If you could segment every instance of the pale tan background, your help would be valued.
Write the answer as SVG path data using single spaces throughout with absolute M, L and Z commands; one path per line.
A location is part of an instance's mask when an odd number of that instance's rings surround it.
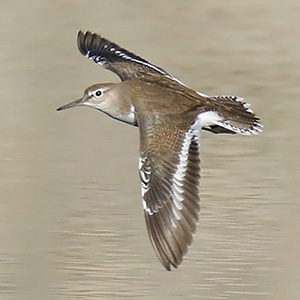
M 0 13 L 0 74 L 1 78 L 0 169 L 0 299 L 275 299 L 300 299 L 299 160 L 300 2 L 267 0 L 189 1 L 176 0 L 152 1 L 79 1 L 73 0 L 47 1 L 30 0 L 24 1 L 2 1 Z M 117 77 L 87 60 L 77 52 L 75 37 L 79 29 L 95 31 L 166 69 L 188 85 L 208 94 L 235 94 L 244 96 L 264 122 L 264 133 L 255 137 L 203 135 L 202 148 L 201 217 L 194 243 L 178 271 L 166 272 L 158 262 L 148 240 L 143 218 L 137 166 L 138 152 L 138 129 L 114 121 L 94 110 L 81 108 L 59 113 L 55 111 L 57 107 L 79 97 L 87 86 L 97 82 L 118 81 Z

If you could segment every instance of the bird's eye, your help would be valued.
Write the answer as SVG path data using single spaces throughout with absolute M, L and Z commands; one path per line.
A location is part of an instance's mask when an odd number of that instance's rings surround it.
M 96 96 L 99 97 L 102 95 L 102 91 L 101 90 L 97 90 L 95 93 Z

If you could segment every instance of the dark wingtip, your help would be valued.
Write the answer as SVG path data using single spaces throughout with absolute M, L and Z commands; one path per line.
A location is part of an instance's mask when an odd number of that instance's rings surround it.
M 95 33 L 93 33 L 89 31 L 84 32 L 80 30 L 77 35 L 77 46 L 81 54 L 85 56 L 90 58 L 91 56 L 98 55 L 100 50 L 101 53 L 101 43 L 112 44 L 111 42 L 103 38 L 99 35 Z
M 81 41 L 84 37 L 84 35 L 85 35 L 83 31 L 79 30 L 81 31 L 78 31 L 77 38 L 77 42 L 78 44 L 80 40 Z
M 84 32 L 80 30 L 77 35 L 77 46 L 79 50 L 82 55 L 86 56 L 87 52 L 87 50 L 85 44 L 85 39 L 86 35 L 91 35 L 91 34 L 88 30 L 85 34 Z
M 89 31 L 84 32 L 80 30 L 77 35 L 77 45 L 80 52 L 85 56 L 89 58 L 93 58 L 97 64 L 99 62 L 95 60 L 96 57 L 100 57 L 107 62 L 114 63 L 115 61 L 132 60 L 134 59 L 139 61 L 142 63 L 148 63 L 147 61 L 140 57 L 134 54 L 96 33 L 93 33 Z

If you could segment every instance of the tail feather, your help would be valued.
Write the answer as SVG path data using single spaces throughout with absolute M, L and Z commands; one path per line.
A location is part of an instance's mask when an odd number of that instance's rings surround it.
M 243 98 L 235 96 L 214 96 L 209 98 L 214 102 L 215 109 L 221 117 L 221 119 L 214 122 L 215 127 L 211 125 L 210 131 L 217 133 L 228 133 L 228 131 L 235 133 L 239 133 L 244 135 L 257 134 L 262 131 L 262 126 L 260 122 L 260 118 L 256 116 L 250 107 L 250 104 L 243 101 Z M 224 128 L 225 130 L 220 129 Z

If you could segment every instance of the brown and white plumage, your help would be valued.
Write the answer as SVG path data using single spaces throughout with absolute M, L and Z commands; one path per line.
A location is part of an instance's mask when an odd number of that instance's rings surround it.
M 87 88 L 82 98 L 59 108 L 59 110 L 81 105 L 89 106 L 97 109 L 116 119 L 138 127 L 140 132 L 140 150 L 139 169 L 142 188 L 143 207 L 148 233 L 154 249 L 159 259 L 166 269 L 177 268 L 186 253 L 195 233 L 200 209 L 199 202 L 200 164 L 200 134 L 202 129 L 217 133 L 239 133 L 244 135 L 255 134 L 261 131 L 260 121 L 250 108 L 249 104 L 245 103 L 242 98 L 234 96 L 220 96 L 210 97 L 189 88 L 164 70 L 96 34 L 79 32 L 77 41 L 78 48 L 83 55 L 118 75 L 122 82 L 106 84 L 97 84 Z
M 162 264 L 169 270 L 171 266 L 176 267 L 182 262 L 182 257 L 187 251 L 188 246 L 191 244 L 198 220 L 199 206 L 200 161 L 199 158 L 199 131 L 187 120 L 178 119 L 167 116 L 155 117 L 157 116 L 142 116 L 138 121 L 140 129 L 140 162 L 139 166 L 142 185 L 142 191 L 144 212 L 149 236 L 153 246 Z

